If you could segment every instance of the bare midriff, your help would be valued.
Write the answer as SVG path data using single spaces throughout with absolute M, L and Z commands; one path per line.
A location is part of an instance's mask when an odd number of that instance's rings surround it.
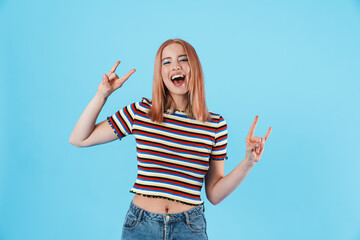
M 154 198 L 136 194 L 134 197 L 132 202 L 137 206 L 149 212 L 156 213 L 156 214 L 175 213 L 179 213 L 187 211 L 197 206 L 188 205 L 180 202 L 172 201 L 167 199 L 161 198 Z

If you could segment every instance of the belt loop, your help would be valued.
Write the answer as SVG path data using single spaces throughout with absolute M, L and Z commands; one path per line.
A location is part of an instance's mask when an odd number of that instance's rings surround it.
M 144 210 L 145 209 L 141 209 L 138 217 L 138 221 L 139 223 L 142 219 L 142 217 Z
M 190 224 L 190 222 L 188 212 L 184 212 L 185 217 L 186 219 L 186 223 L 189 224 Z

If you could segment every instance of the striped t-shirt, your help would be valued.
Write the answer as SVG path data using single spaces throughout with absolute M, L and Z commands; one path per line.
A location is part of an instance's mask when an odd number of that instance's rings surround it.
M 198 205 L 203 203 L 200 196 L 203 180 L 209 168 L 209 160 L 223 160 L 227 158 L 226 154 L 227 140 L 227 125 L 224 119 L 219 115 L 210 112 L 211 120 L 204 123 L 195 119 L 188 117 L 186 113 L 176 111 L 171 114 L 164 113 L 164 118 L 162 123 L 154 122 L 146 115 L 151 107 L 151 101 L 145 98 L 139 102 L 133 103 L 116 112 L 113 116 L 108 117 L 108 122 L 113 128 L 119 139 L 132 133 L 136 139 L 138 167 L 138 173 L 136 181 L 130 192 L 155 197 L 160 197 L 178 201 L 184 203 L 194 205 Z

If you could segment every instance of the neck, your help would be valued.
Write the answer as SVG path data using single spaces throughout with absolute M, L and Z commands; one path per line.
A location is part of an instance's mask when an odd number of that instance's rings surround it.
M 185 111 L 186 109 L 187 103 L 188 105 L 188 100 L 186 95 L 172 95 L 172 97 L 174 101 L 176 109 L 177 110 L 181 111 Z

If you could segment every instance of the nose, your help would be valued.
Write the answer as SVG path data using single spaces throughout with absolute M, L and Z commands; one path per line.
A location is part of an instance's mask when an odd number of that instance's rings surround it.
M 173 68 L 171 69 L 176 70 L 180 70 L 181 68 L 179 64 L 180 63 L 174 63 Z

